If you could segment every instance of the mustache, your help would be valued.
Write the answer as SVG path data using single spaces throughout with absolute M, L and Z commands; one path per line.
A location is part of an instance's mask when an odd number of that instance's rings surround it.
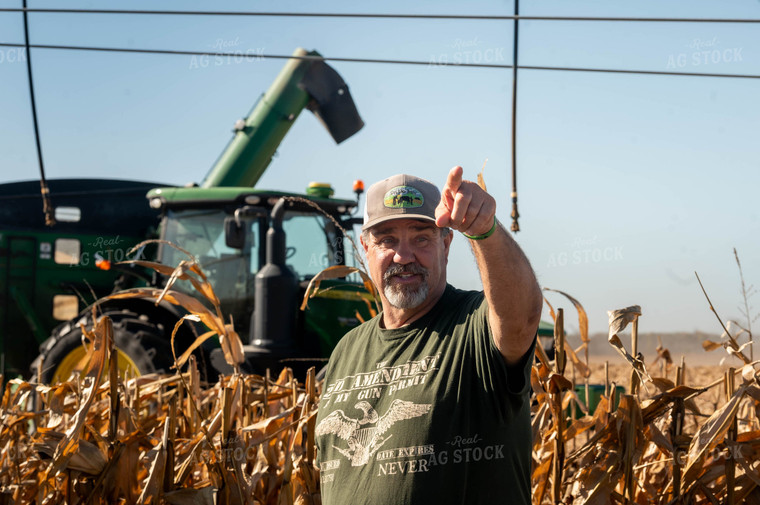
M 406 265 L 394 264 L 390 265 L 383 275 L 383 279 L 388 282 L 392 276 L 399 275 L 404 273 L 411 274 L 419 274 L 423 276 L 423 278 L 427 278 L 428 270 L 417 263 L 411 263 Z

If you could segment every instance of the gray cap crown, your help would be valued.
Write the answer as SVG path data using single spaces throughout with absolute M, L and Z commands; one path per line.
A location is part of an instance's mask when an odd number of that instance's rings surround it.
M 365 206 L 363 231 L 383 222 L 395 219 L 419 219 L 435 222 L 435 210 L 441 199 L 439 189 L 429 181 L 414 176 L 403 174 L 397 174 L 374 184 L 368 189 Z

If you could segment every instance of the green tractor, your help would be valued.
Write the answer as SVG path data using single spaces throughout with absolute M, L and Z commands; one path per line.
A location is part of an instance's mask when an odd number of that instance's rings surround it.
M 313 184 L 301 195 L 253 188 L 292 124 L 304 108 L 311 110 L 339 144 L 364 126 L 344 81 L 317 53 L 298 49 L 245 120 L 236 122 L 234 137 L 200 186 L 166 187 L 146 182 L 65 180 L 49 182 L 58 224 L 46 229 L 41 220 L 39 194 L 33 196 L 33 182 L 0 185 L 0 201 L 7 200 L 0 215 L 0 279 L 5 279 L 0 297 L 0 326 L 4 375 L 26 375 L 29 366 L 42 383 L 64 380 L 79 370 L 84 354 L 82 328 L 93 327 L 93 309 L 82 301 L 94 295 L 98 315 L 108 315 L 113 321 L 120 370 L 134 375 L 169 371 L 173 361 L 170 345 L 171 330 L 185 313 L 179 306 L 146 298 L 108 299 L 107 294 L 136 286 L 164 287 L 166 277 L 137 266 L 115 264 L 122 259 L 147 259 L 174 266 L 187 256 L 162 242 L 142 249 L 127 258 L 126 251 L 146 238 L 157 238 L 179 245 L 197 259 L 215 289 L 225 316 L 230 317 L 244 342 L 246 361 L 241 368 L 252 373 L 288 364 L 298 372 L 325 361 L 338 340 L 362 319 L 370 317 L 370 297 L 359 280 L 349 277 L 327 281 L 330 288 L 313 298 L 304 312 L 297 310 L 310 280 L 326 266 L 352 264 L 353 252 L 344 231 L 352 233 L 360 191 L 351 199 L 335 199 L 328 184 Z M 200 366 L 208 378 L 230 371 L 217 342 L 210 340 L 195 352 Z M 207 329 L 199 323 L 185 322 L 174 339 L 178 355 Z M 172 289 L 192 293 L 190 284 L 179 280 Z M 21 202 L 29 208 L 20 217 Z
M 124 260 L 129 249 L 147 237 L 156 237 L 160 214 L 146 204 L 145 195 L 156 183 L 117 180 L 62 179 L 49 181 L 49 188 L 55 199 L 55 226 L 46 227 L 42 212 L 39 181 L 27 181 L 0 185 L 0 371 L 5 378 L 29 376 L 31 362 L 39 353 L 39 346 L 48 339 L 55 326 L 76 317 L 88 302 L 117 290 L 145 284 L 151 280 L 151 275 L 143 269 L 115 266 L 117 262 Z M 155 257 L 155 246 L 141 249 L 135 256 L 145 259 Z

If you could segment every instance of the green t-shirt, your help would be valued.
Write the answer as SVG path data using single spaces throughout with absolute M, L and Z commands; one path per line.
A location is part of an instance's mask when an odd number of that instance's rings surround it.
M 462 291 L 447 285 L 444 295 L 426 315 L 409 325 L 399 329 L 381 329 L 379 316 L 349 332 L 339 343 L 330 359 L 316 423 L 316 436 L 321 477 L 322 503 L 328 505 L 456 503 L 467 504 L 530 504 L 531 434 L 529 392 L 533 347 L 516 366 L 508 367 L 493 342 L 487 319 L 488 307 L 482 292 Z

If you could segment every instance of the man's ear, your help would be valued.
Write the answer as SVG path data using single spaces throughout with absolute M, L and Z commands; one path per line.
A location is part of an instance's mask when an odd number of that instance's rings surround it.
M 359 237 L 360 238 L 360 242 L 365 252 L 365 255 L 368 251 L 368 244 L 365 242 L 364 237 L 364 233 L 361 233 Z

